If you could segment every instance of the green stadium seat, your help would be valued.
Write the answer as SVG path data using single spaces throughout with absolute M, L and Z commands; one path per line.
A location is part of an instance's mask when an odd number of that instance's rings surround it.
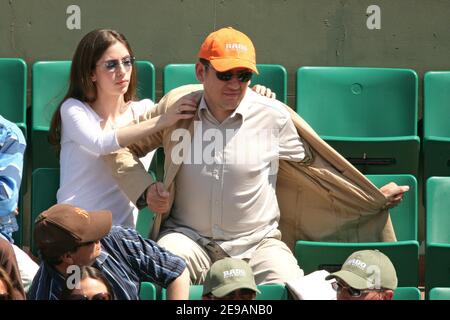
M 450 93 L 448 89 L 450 85 L 450 71 L 444 72 L 427 72 L 424 77 L 424 101 L 423 112 L 424 134 L 423 144 L 424 164 L 424 175 L 425 179 L 432 176 L 450 176 L 450 127 L 448 121 L 450 117 L 450 110 L 448 106 L 450 102 Z
M 338 271 L 348 256 L 355 251 L 369 249 L 378 249 L 389 257 L 393 263 L 396 269 L 399 282 L 399 286 L 410 287 L 408 286 L 417 287 L 418 283 L 419 253 L 419 244 L 417 240 L 417 181 L 413 175 L 369 175 L 367 176 L 378 188 L 389 182 L 393 181 L 400 185 L 410 185 L 410 191 L 404 195 L 404 200 L 396 207 L 390 210 L 392 222 L 397 236 L 397 242 L 370 242 L 356 243 L 334 242 L 318 242 L 301 240 L 296 242 L 295 251 L 295 255 L 301 267 L 307 275 L 314 271 L 324 269 L 331 272 Z
M 51 119 L 54 112 L 64 97 L 68 89 L 71 61 L 39 61 L 34 64 L 32 68 L 32 128 L 31 132 L 32 150 L 32 164 L 33 170 L 37 168 L 55 168 L 59 167 L 59 163 L 55 149 L 48 143 L 48 132 Z M 140 99 L 146 98 L 155 99 L 155 70 L 153 65 L 148 61 L 136 61 L 138 77 L 137 92 Z
M 26 114 L 27 79 L 27 66 L 24 60 L 17 58 L 0 58 L 0 92 L 1 110 L 0 114 L 6 119 L 16 124 L 22 131 L 25 137 L 27 137 Z M 16 245 L 21 246 L 23 238 L 22 234 L 23 224 L 23 198 L 27 185 L 27 171 L 26 166 L 27 164 L 24 158 L 23 176 L 21 188 L 19 196 L 19 214 L 16 218 L 19 226 L 19 230 L 13 234 L 14 241 Z
M 157 292 L 156 288 L 154 284 L 150 282 L 142 282 L 141 284 L 139 296 L 140 296 L 140 300 L 156 300 L 156 292 Z
M 297 70 L 296 99 L 296 112 L 305 119 L 320 136 L 365 174 L 412 174 L 417 176 L 420 140 L 417 134 L 418 92 L 418 78 L 416 72 L 410 69 L 363 68 L 346 67 L 302 67 Z
M 136 224 L 136 229 L 140 234 L 143 238 L 149 238 L 149 234 L 152 228 L 155 215 L 146 207 L 139 211 L 139 212 Z M 158 148 L 154 154 L 149 168 L 149 175 L 150 173 L 155 181 L 163 181 L 164 173 L 164 152 L 162 148 Z
M 33 233 L 34 229 L 34 222 L 40 213 L 46 210 L 55 204 L 56 204 L 56 194 L 59 187 L 59 180 L 60 174 L 58 168 L 38 168 L 32 173 L 31 192 L 31 211 L 30 234 L 31 249 L 33 254 L 37 255 L 37 249 L 35 245 Z
M 450 300 L 450 288 L 448 287 L 436 287 L 432 289 L 431 289 L 429 293 L 429 300 Z
M 260 84 L 270 88 L 270 89 L 276 93 L 277 99 L 285 103 L 287 102 L 287 73 L 285 68 L 281 65 L 269 64 L 258 64 L 257 67 L 260 75 L 254 75 L 251 82 L 253 84 Z M 173 89 L 182 85 L 199 83 L 195 74 L 195 64 L 170 64 L 165 66 L 163 72 L 163 92 L 164 94 Z
M 26 122 L 26 107 L 27 85 L 27 66 L 24 60 L 17 58 L 0 58 L 0 100 L 2 105 L 1 110 L 1 115 L 8 120 L 17 124 L 22 130 L 25 137 L 27 137 Z
M 433 288 L 438 287 L 450 287 L 450 217 L 449 213 L 450 207 L 450 177 L 432 177 L 427 180 L 426 189 L 426 219 L 425 274 L 425 286 L 427 292 Z
M 421 294 L 420 290 L 416 287 L 399 287 L 394 291 L 394 295 L 393 300 L 421 300 Z

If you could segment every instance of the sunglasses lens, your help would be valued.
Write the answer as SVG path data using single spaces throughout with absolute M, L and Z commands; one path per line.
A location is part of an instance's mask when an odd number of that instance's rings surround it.
M 237 72 L 236 76 L 240 82 L 249 82 L 252 77 L 253 73 L 249 71 L 246 71 L 238 73 Z M 228 71 L 226 72 L 216 72 L 216 75 L 219 80 L 224 81 L 228 81 L 232 79 L 234 75 L 232 72 Z
M 123 65 L 126 67 L 130 67 L 132 66 L 134 62 L 134 58 L 130 57 L 126 58 L 125 57 L 122 61 Z
M 115 70 L 115 69 L 119 63 L 118 60 L 109 60 L 105 62 L 105 66 L 108 71 L 110 71 Z
M 347 289 L 352 297 L 357 297 L 361 296 L 361 292 L 360 290 L 349 287 Z
M 240 82 L 247 82 L 251 80 L 253 73 L 251 72 L 243 72 L 239 74 L 238 73 L 238 78 Z
M 99 293 L 93 296 L 91 300 L 111 300 L 111 295 L 109 293 L 103 292 L 104 293 Z
M 217 78 L 222 81 L 227 81 L 231 80 L 231 79 L 233 75 L 231 72 L 216 72 Z

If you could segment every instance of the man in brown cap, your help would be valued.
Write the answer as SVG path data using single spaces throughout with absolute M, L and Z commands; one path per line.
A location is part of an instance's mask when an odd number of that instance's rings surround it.
M 93 211 L 89 212 L 80 208 L 65 204 L 57 204 L 39 215 L 35 222 L 34 237 L 41 254 L 42 262 L 40 268 L 33 281 L 29 294 L 29 299 L 44 300 L 58 300 L 64 286 L 69 286 L 72 282 L 70 271 L 74 270 L 74 266 L 92 266 L 100 270 L 112 286 L 117 299 L 126 300 L 139 300 L 140 283 L 144 281 L 153 282 L 167 289 L 167 298 L 172 299 L 187 299 L 189 288 L 189 276 L 184 260 L 160 247 L 151 240 L 144 239 L 133 229 L 127 229 L 117 226 L 112 227 L 112 215 L 110 211 Z

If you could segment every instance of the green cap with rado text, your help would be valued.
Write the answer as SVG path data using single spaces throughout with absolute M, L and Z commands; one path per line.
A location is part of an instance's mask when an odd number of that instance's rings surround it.
M 259 293 L 254 278 L 253 272 L 248 263 L 242 260 L 233 258 L 225 258 L 215 262 L 211 267 L 206 276 L 203 286 L 203 295 L 211 293 L 217 297 L 223 297 L 235 290 L 240 289 L 249 289 Z
M 351 287 L 359 290 L 376 289 L 385 289 L 396 290 L 398 281 L 395 268 L 389 258 L 378 250 L 360 250 L 350 255 L 342 266 L 341 270 L 331 274 L 326 277 L 326 281 L 335 278 L 342 280 Z

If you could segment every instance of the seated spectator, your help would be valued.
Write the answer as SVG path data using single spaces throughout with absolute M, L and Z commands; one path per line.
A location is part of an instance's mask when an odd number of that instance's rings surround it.
M 115 296 L 112 288 L 108 281 L 98 269 L 88 266 L 83 266 L 72 271 L 75 271 L 66 278 L 66 283 L 61 296 L 61 300 L 114 300 Z
M 394 291 L 397 287 L 397 278 L 396 271 L 392 263 L 387 256 L 377 250 L 364 250 L 355 252 L 347 258 L 340 271 L 331 274 L 326 277 L 326 280 L 333 279 L 337 279 L 333 286 L 337 292 L 337 300 L 392 300 Z
M 25 293 L 21 281 L 20 274 L 15 255 L 12 245 L 7 241 L 0 237 L 0 295 L 7 293 L 7 296 L 1 296 L 0 299 L 5 300 L 25 300 Z
M 203 286 L 202 300 L 256 300 L 256 294 L 260 292 L 257 288 L 252 270 L 248 263 L 242 260 L 234 258 L 225 258 L 215 262 L 208 271 Z
M 44 300 L 58 300 L 65 285 L 65 279 L 68 273 L 72 272 L 73 266 L 92 266 L 100 270 L 111 285 L 118 300 L 139 300 L 140 283 L 144 281 L 152 282 L 167 289 L 167 299 L 187 299 L 189 292 L 189 275 L 184 260 L 165 250 L 152 241 L 141 237 L 134 229 L 128 229 L 118 226 L 112 227 L 112 215 L 110 211 L 88 211 L 66 204 L 57 204 L 40 214 L 35 222 L 34 238 L 41 255 L 42 263 L 33 281 L 29 295 L 29 299 Z
M 16 216 L 18 213 L 18 202 L 22 176 L 24 154 L 26 147 L 26 140 L 19 127 L 13 123 L 4 118 L 0 114 L 0 237 L 8 241 L 13 244 L 13 233 L 18 230 L 18 226 Z M 23 285 L 26 292 L 29 287 L 33 278 L 37 271 L 38 267 L 36 263 L 24 252 L 18 246 L 13 245 Z

